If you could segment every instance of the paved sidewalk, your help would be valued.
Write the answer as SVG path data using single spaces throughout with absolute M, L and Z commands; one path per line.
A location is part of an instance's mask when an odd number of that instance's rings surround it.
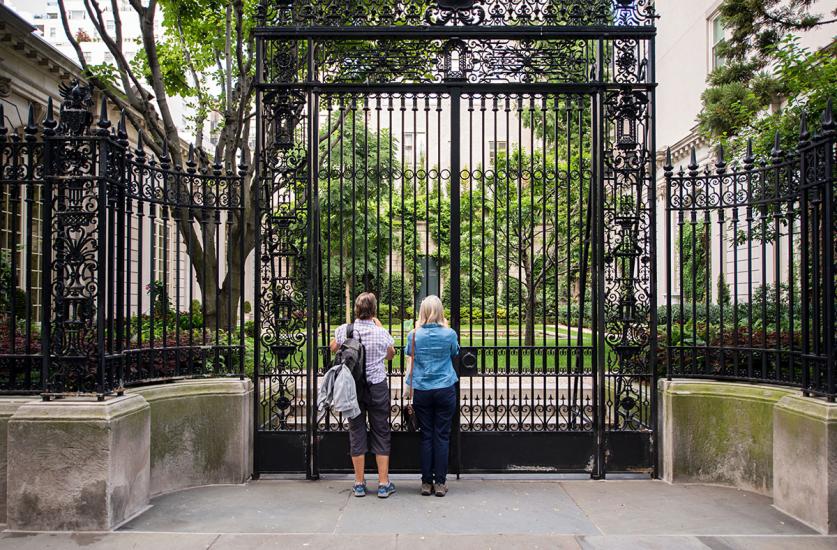
M 74 547 L 90 550 L 157 549 L 172 550 L 293 549 L 346 548 L 466 550 L 496 548 L 636 549 L 731 550 L 758 548 L 781 550 L 837 549 L 837 537 L 825 537 L 774 509 L 769 498 L 729 488 L 700 485 L 672 485 L 650 480 L 599 481 L 466 479 L 450 482 L 451 491 L 446 498 L 420 497 L 415 479 L 395 479 L 399 492 L 387 500 L 351 497 L 349 480 L 294 481 L 262 480 L 239 486 L 212 486 L 177 492 L 154 499 L 152 507 L 114 533 L 88 534 L 0 533 L 0 549 L 31 550 L 61 550 Z

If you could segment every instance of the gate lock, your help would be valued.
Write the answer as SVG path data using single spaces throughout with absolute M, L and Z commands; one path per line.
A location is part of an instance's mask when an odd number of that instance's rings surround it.
M 460 352 L 456 359 L 457 372 L 460 377 L 471 377 L 478 374 L 478 348 L 472 347 L 461 347 Z

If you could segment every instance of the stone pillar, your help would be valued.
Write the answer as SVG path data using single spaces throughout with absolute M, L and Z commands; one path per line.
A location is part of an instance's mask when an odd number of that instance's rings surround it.
M 782 398 L 774 409 L 773 437 L 774 467 L 773 493 L 775 506 L 780 510 L 798 519 L 825 534 L 837 533 L 837 404 L 795 395 Z
M 52 530 L 67 531 L 110 530 L 144 509 L 149 500 L 150 456 L 150 417 L 148 404 L 140 395 L 127 395 L 98 402 L 89 398 L 69 398 L 46 402 L 36 401 L 21 405 L 8 423 L 8 527 L 13 530 Z
M 8 423 L 11 417 L 17 410 L 22 405 L 36 398 L 31 397 L 6 397 L 0 398 L 0 524 L 7 522 L 7 505 L 6 501 L 7 485 L 7 443 Z

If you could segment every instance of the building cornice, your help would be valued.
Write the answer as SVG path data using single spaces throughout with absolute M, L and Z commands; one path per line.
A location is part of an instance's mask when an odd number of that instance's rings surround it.
M 34 32 L 36 28 L 27 22 L 6 6 L 0 4 L 0 44 L 10 48 L 18 54 L 30 60 L 33 64 L 41 66 L 48 72 L 54 74 L 61 80 L 81 77 L 81 67 Z
M 692 148 L 699 150 L 709 146 L 710 142 L 705 136 L 700 133 L 697 124 L 685 136 L 676 142 L 668 146 L 664 146 L 656 151 L 656 158 L 657 164 L 660 168 L 665 162 L 666 150 L 670 148 L 671 151 L 672 165 L 676 167 L 682 164 L 688 164 L 691 151 Z

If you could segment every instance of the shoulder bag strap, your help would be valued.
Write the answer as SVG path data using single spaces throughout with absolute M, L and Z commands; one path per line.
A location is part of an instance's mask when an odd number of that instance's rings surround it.
M 417 328 L 414 328 L 413 334 L 410 357 L 411 357 L 410 374 L 410 379 L 411 383 L 409 386 L 408 399 L 412 401 L 413 393 L 413 389 L 415 381 L 414 375 L 415 363 L 416 339 Z

